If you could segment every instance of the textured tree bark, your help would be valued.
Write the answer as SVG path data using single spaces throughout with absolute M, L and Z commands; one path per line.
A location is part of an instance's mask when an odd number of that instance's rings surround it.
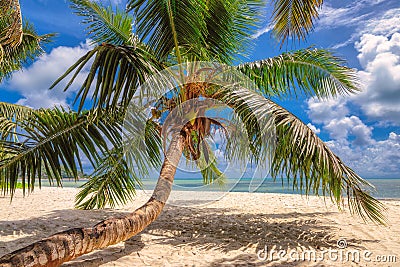
M 140 232 L 158 217 L 165 205 L 171 191 L 174 177 L 183 149 L 183 137 L 178 134 L 172 141 L 166 155 L 155 190 L 148 202 L 127 216 L 120 218 L 113 218 L 107 219 L 90 228 L 77 228 L 58 233 L 19 250 L 15 251 L 0 258 L 0 267 L 22 266 L 26 267 L 41 266 L 58 266 L 65 262 L 69 261 L 94 250 L 104 248 L 110 245 L 126 240 Z
M 9 12 L 8 16 L 11 16 L 10 24 L 8 28 L 1 32 L 0 41 L 0 45 L 3 46 L 17 47 L 21 43 L 23 35 L 23 30 L 22 17 L 19 0 L 0 0 L 0 17 L 5 15 Z

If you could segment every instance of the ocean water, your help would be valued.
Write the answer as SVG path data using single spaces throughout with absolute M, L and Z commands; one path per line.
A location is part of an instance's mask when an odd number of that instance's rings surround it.
M 287 181 L 267 179 L 263 181 L 255 181 L 250 178 L 232 179 L 227 179 L 223 185 L 215 183 L 208 185 L 203 185 L 201 178 L 195 179 L 176 178 L 174 182 L 174 186 L 173 190 L 196 191 L 220 191 L 243 192 L 273 193 L 294 194 L 298 194 L 305 193 L 293 188 L 292 185 L 287 183 Z M 374 179 L 365 179 L 375 186 L 377 192 L 372 192 L 373 196 L 380 199 L 400 199 L 400 178 L 386 179 L 388 178 L 378 178 Z M 143 188 L 147 190 L 153 190 L 157 179 L 143 179 Z M 69 180 L 63 180 L 63 187 L 78 187 L 86 181 L 83 180 L 76 182 Z M 49 183 L 43 182 L 42 186 L 49 186 Z

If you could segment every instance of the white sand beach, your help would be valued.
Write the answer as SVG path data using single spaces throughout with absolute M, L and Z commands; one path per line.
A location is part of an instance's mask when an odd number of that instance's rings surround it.
M 62 266 L 400 266 L 400 201 L 385 201 L 389 215 L 389 226 L 385 227 L 364 223 L 360 218 L 351 216 L 347 211 L 341 212 L 327 199 L 326 204 L 322 198 L 296 195 L 249 193 L 229 193 L 220 200 L 198 207 L 167 206 L 161 216 L 142 233 L 126 241 L 103 250 L 83 256 Z M 19 190 L 11 204 L 9 197 L 0 197 L 0 256 L 52 234 L 74 227 L 89 227 L 110 216 L 120 216 L 143 204 L 149 197 L 141 191 L 134 202 L 128 205 L 114 209 L 84 211 L 72 209 L 77 188 L 47 188 L 36 189 L 30 196 L 24 198 Z M 262 258 L 265 248 L 278 251 L 281 249 L 289 252 L 279 260 L 278 253 L 274 251 L 273 258 Z M 344 250 L 337 247 L 337 240 L 347 241 L 347 246 Z M 318 257 L 310 261 L 308 255 L 314 254 Z M 196 192 L 195 194 L 214 194 Z M 301 255 L 305 255 L 305 259 L 301 260 Z M 357 259 L 357 252 L 361 258 Z

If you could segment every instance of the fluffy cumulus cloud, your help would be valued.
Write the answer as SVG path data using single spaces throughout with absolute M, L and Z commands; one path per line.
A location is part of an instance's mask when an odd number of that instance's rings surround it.
M 351 142 L 355 145 L 360 146 L 368 145 L 374 143 L 374 141 L 372 138 L 372 130 L 373 128 L 366 125 L 356 116 L 352 116 L 348 117 L 344 117 L 339 119 L 333 119 L 323 127 L 328 131 L 331 138 L 345 144 L 349 143 L 349 137 L 354 137 L 354 140 Z
M 55 80 L 63 74 L 64 74 L 66 70 L 90 49 L 88 41 L 76 47 L 66 47 L 62 46 L 54 48 L 50 53 L 42 56 L 30 66 L 13 75 L 12 79 L 7 82 L 5 86 L 8 90 L 15 91 L 24 96 L 17 103 L 35 108 L 59 106 L 67 106 L 70 104 L 68 100 L 79 87 L 79 84 L 81 84 L 86 76 L 88 69 L 83 69 L 82 73 L 78 75 L 76 81 L 73 85 L 67 92 L 63 92 L 63 89 L 68 81 L 68 77 L 65 79 L 52 90 L 48 89 Z
M 359 71 L 359 77 L 363 84 L 363 92 L 354 97 L 353 101 L 359 105 L 365 113 L 370 118 L 378 120 L 382 123 L 387 124 L 400 125 L 400 37 L 400 33 L 394 33 L 390 38 L 382 35 L 364 34 L 356 44 L 356 47 L 359 52 L 358 59 L 365 70 Z
M 307 101 L 308 107 L 308 115 L 312 122 L 314 123 L 323 125 L 323 129 L 328 133 L 330 138 L 342 144 L 352 144 L 356 146 L 365 146 L 374 143 L 372 136 L 373 127 L 367 126 L 358 116 L 350 115 L 350 111 L 346 105 L 347 101 L 342 98 L 328 100 L 322 101 L 315 98 L 312 98 Z M 314 124 L 307 125 L 315 132 L 319 133 L 321 131 Z
M 348 114 L 349 111 L 346 105 L 346 101 L 344 98 L 328 99 L 330 100 L 321 101 L 316 98 L 310 98 L 307 103 L 309 108 L 308 110 L 308 114 L 310 118 L 315 123 L 322 124 L 325 122 L 330 121 L 336 118 L 341 118 Z
M 372 7 L 384 2 L 389 4 L 390 0 L 367 0 L 352 3 L 350 6 L 336 9 L 328 5 L 321 17 L 319 27 L 329 28 L 342 26 L 350 27 L 353 22 L 355 31 L 349 40 L 339 46 L 353 44 L 358 54 L 357 57 L 362 68 L 358 72 L 359 79 L 362 87 L 362 92 L 351 97 L 322 101 L 312 98 L 307 101 L 308 109 L 308 115 L 314 128 L 320 127 L 321 131 L 329 136 L 327 144 L 336 153 L 349 165 L 365 177 L 398 177 L 400 170 L 400 130 L 396 129 L 380 141 L 373 137 L 373 130 L 381 131 L 386 126 L 400 126 L 400 8 L 382 9 L 368 13 L 365 7 Z M 353 106 L 360 110 L 363 116 L 354 116 Z M 342 20 L 348 16 L 352 19 Z M 366 117 L 364 122 L 360 117 Z
M 364 113 L 369 119 L 377 122 L 382 125 L 400 125 L 400 24 L 400 8 L 391 8 L 391 9 L 379 12 L 375 12 L 373 16 L 365 20 L 361 20 L 357 26 L 353 35 L 346 43 L 353 43 L 355 48 L 358 53 L 357 57 L 362 68 L 358 73 L 363 91 L 359 94 L 352 97 L 350 101 L 354 104 L 358 105 Z M 391 2 L 389 1 L 362 1 L 355 6 L 362 6 L 362 2 L 366 5 L 375 5 L 384 2 Z M 314 108 L 310 106 L 311 112 Z M 354 11 L 355 14 L 359 11 Z M 354 12 L 349 10 L 347 12 Z
M 341 159 L 358 173 L 367 178 L 386 177 L 392 177 L 397 178 L 400 171 L 400 133 L 392 132 L 383 140 L 375 140 L 372 133 L 373 127 L 367 125 L 358 117 L 351 114 L 345 103 L 337 100 L 333 100 L 326 102 L 320 101 L 313 99 L 308 99 L 308 115 L 312 122 L 318 125 L 322 125 L 322 130 L 329 134 L 329 139 L 326 143 Z M 309 123 L 310 128 L 315 131 L 316 126 Z
M 393 178 L 398 178 L 398 174 L 400 173 L 400 134 L 393 133 L 392 131 L 386 139 L 381 141 L 377 141 L 365 147 L 353 147 L 348 144 L 344 144 L 335 140 L 327 142 L 328 146 L 337 154 L 341 157 L 341 159 L 358 173 L 367 178 L 386 178 L 384 177 Z

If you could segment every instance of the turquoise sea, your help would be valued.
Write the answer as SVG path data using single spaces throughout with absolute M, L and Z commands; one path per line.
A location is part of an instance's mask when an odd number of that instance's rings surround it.
M 191 191 L 195 190 L 202 191 L 220 191 L 243 192 L 259 192 L 293 194 L 301 194 L 301 191 L 297 190 L 293 190 L 292 186 L 288 184 L 286 179 L 282 184 L 281 180 L 274 181 L 271 179 L 266 179 L 262 182 L 255 181 L 250 178 L 241 178 L 240 180 L 234 179 L 227 179 L 223 186 L 215 183 L 210 185 L 204 186 L 201 179 L 190 179 L 176 178 L 174 184 L 174 190 L 184 190 Z M 390 179 L 384 178 L 376 178 L 374 179 L 365 179 L 375 186 L 376 190 L 372 195 L 380 199 L 400 199 L 400 178 L 394 178 Z M 77 187 L 83 184 L 85 181 L 83 180 L 76 182 L 69 180 L 63 180 L 63 187 Z M 153 189 L 156 181 L 156 179 L 145 179 L 143 182 L 144 189 L 151 190 Z M 42 186 L 48 186 L 49 184 L 44 182 Z

